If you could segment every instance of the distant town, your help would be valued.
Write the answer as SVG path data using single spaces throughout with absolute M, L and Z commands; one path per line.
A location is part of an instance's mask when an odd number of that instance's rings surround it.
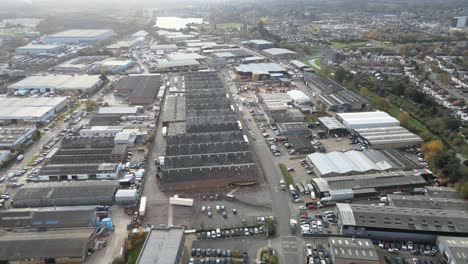
M 468 6 L 465 1 L 379 0 L 205 1 L 138 1 L 104 0 L 96 4 L 88 1 L 6 1 L 0 9 L 0 263 L 181 264 L 362 264 L 468 264 Z

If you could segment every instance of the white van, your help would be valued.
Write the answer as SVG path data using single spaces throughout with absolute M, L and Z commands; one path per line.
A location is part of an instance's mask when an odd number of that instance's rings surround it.
M 20 154 L 22 155 L 17 156 L 17 161 L 20 161 L 24 159 L 24 155 Z
M 280 180 L 280 186 L 282 190 L 285 190 L 286 188 L 284 180 Z

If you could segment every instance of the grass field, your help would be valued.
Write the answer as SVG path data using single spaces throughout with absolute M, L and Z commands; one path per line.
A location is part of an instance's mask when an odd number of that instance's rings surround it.
M 285 165 L 281 163 L 280 165 L 279 165 L 285 181 L 287 185 L 293 185 L 295 184 L 293 179 L 289 172 L 288 173 L 287 169 L 286 165 Z
M 137 247 L 133 249 L 129 252 L 128 257 L 127 264 L 135 264 L 141 251 L 143 247 L 144 243 L 141 243 L 143 244 L 137 246 Z
M 217 24 L 217 27 L 224 29 L 239 29 L 241 28 L 243 24 L 241 23 L 225 23 L 221 24 Z
M 336 42 L 332 42 L 331 48 L 336 48 L 351 47 L 357 47 L 364 46 L 369 43 L 367 42 L 350 42 L 346 43 Z

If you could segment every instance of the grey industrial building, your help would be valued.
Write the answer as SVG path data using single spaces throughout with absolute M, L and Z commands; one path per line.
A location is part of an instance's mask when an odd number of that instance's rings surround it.
M 26 142 L 29 138 L 30 140 L 36 131 L 36 127 L 22 127 L 16 126 L 14 127 L 0 127 L 0 149 L 14 150 L 22 146 L 22 143 Z
M 67 97 L 55 97 L 51 98 L 47 97 L 29 98 L 22 98 L 2 97 L 0 100 L 0 121 L 3 125 L 29 123 L 37 123 L 44 122 L 53 116 L 67 105 Z
M 407 195 L 387 194 L 387 201 L 390 206 L 399 207 L 419 208 L 436 209 L 442 209 L 453 210 L 468 211 L 468 201 L 464 199 L 458 198 L 447 198 L 433 197 L 426 195 Z
M 145 105 L 152 104 L 159 89 L 161 76 L 154 74 L 152 75 L 139 75 L 129 76 L 123 77 L 116 82 L 114 86 L 114 90 L 117 95 L 123 96 L 127 97 L 130 104 L 137 105 Z
M 394 127 L 388 127 L 366 128 L 357 128 L 352 131 L 357 137 L 359 141 L 363 142 L 375 149 L 407 148 L 415 146 L 420 144 L 424 141 L 422 138 L 407 130 L 407 129 L 400 126 L 396 126 Z
M 65 45 L 61 44 L 52 44 L 48 45 L 38 44 L 29 44 L 27 45 L 22 47 L 16 48 L 15 53 L 18 54 L 30 55 L 37 56 L 41 55 L 42 56 L 53 56 L 58 54 L 65 50 Z
M 270 48 L 274 48 L 274 43 L 266 40 L 260 39 L 254 39 L 256 40 L 251 40 L 244 42 L 244 44 L 251 48 L 258 50 L 262 50 Z
M 443 187 L 437 187 L 429 186 L 425 188 L 426 194 L 426 195 L 430 197 L 447 198 L 460 198 L 460 194 L 455 188 Z
M 341 190 L 353 190 L 355 200 L 356 199 L 363 198 L 376 197 L 381 194 L 403 191 L 411 191 L 415 188 L 424 187 L 427 183 L 425 179 L 419 174 L 413 171 L 397 171 L 393 172 L 389 172 L 370 174 L 348 176 L 344 176 L 320 178 L 316 178 L 312 179 L 312 184 L 318 196 L 323 197 L 330 196 L 330 192 Z
M 305 72 L 304 75 L 304 81 L 309 87 L 313 87 L 312 86 L 321 91 L 321 92 L 318 96 L 318 98 L 323 104 L 327 106 L 330 111 L 339 112 L 361 111 L 369 108 L 371 104 L 368 100 L 361 96 L 351 91 L 339 84 L 320 75 L 313 72 Z
M 161 167 L 161 180 L 163 189 L 168 191 L 216 188 L 221 188 L 236 184 L 255 183 L 257 175 L 257 168 L 252 156 L 248 143 L 244 141 L 242 132 L 239 132 L 238 119 L 235 113 L 231 108 L 231 103 L 226 96 L 226 89 L 216 72 L 198 72 L 184 74 L 185 88 L 185 96 L 171 96 L 165 105 L 162 118 L 163 126 L 168 126 L 168 134 L 166 142 L 166 152 L 164 163 Z
M 118 163 L 94 163 L 97 161 L 89 161 L 93 163 L 69 164 L 69 160 L 65 161 L 61 160 L 61 162 L 68 162 L 64 164 L 53 164 L 45 165 L 37 176 L 39 181 L 52 181 L 75 180 L 93 180 L 108 179 L 112 180 L 117 178 L 118 170 Z M 76 157 L 69 155 L 70 160 Z M 107 153 L 106 157 L 110 158 L 110 153 Z
M 0 261 L 7 263 L 28 263 L 34 261 L 34 263 L 78 263 L 85 262 L 88 252 L 94 249 L 94 242 L 96 238 L 96 228 L 81 228 L 79 229 L 56 230 L 29 232 L 4 232 L 0 238 Z
M 438 236 L 445 236 L 468 237 L 468 212 L 456 210 L 430 210 L 423 208 L 409 208 L 385 206 L 367 205 L 338 203 L 336 206 L 336 213 L 338 220 L 338 227 L 342 235 L 350 237 L 396 240 L 425 241 L 435 241 Z
M 297 60 L 292 60 L 290 63 L 290 65 L 294 67 L 296 69 L 302 71 L 307 71 L 311 70 L 310 67 L 301 61 Z
M 289 123 L 276 123 L 278 128 L 278 132 L 282 135 L 286 136 L 291 135 L 303 135 L 310 134 L 310 132 L 307 126 L 308 125 L 303 122 L 293 122 Z
M 72 30 L 68 30 L 49 35 L 43 36 L 42 41 L 47 44 L 77 44 L 81 43 L 92 44 L 98 43 L 106 40 L 114 36 L 115 32 L 111 30 L 105 29 L 74 29 Z
M 468 263 L 468 238 L 464 237 L 460 237 L 439 236 L 437 239 L 437 246 L 443 257 L 446 262 L 450 264 L 463 264 Z
M 353 264 L 357 263 L 362 264 L 379 264 L 380 262 L 379 256 L 374 246 L 374 245 L 370 239 L 353 238 L 343 237 L 329 237 L 328 242 L 331 259 L 332 263 L 339 264 Z
M 250 63 L 248 64 L 240 64 L 239 66 L 235 67 L 235 70 L 241 77 L 250 78 L 255 74 L 257 74 L 260 80 L 261 79 L 268 79 L 270 78 L 272 74 L 280 74 L 284 76 L 288 75 L 287 74 L 287 70 L 280 65 L 276 63 Z
M 269 49 L 264 49 L 260 52 L 264 55 L 271 58 L 276 59 L 292 59 L 298 56 L 297 53 L 288 49 L 280 48 L 267 48 Z
M 336 119 L 337 118 L 331 117 L 319 117 L 318 120 L 323 128 L 324 128 L 326 133 L 329 135 L 344 135 L 348 133 L 348 131 L 345 126 Z
M 314 152 L 314 146 L 311 142 L 311 139 L 304 135 L 298 135 L 292 134 L 287 136 L 287 143 L 289 143 L 290 144 L 292 149 L 294 149 L 296 153 L 301 154 L 308 154 Z
M 314 153 L 307 156 L 307 160 L 313 165 L 315 174 L 320 177 L 329 177 L 370 173 L 382 172 L 392 170 L 410 170 L 416 168 L 416 164 L 408 158 L 395 150 L 377 150 L 370 149 L 363 151 L 359 151 L 353 150 L 345 152 L 338 152 L 336 151 L 324 154 L 325 153 Z
M 78 181 L 74 182 L 54 182 L 27 184 L 20 188 L 18 190 L 12 199 L 11 204 L 14 208 L 37 207 L 66 206 L 87 205 L 112 205 L 114 196 L 118 186 L 116 182 L 112 181 Z
M 139 264 L 177 264 L 181 263 L 184 252 L 185 235 L 183 227 L 170 227 L 164 228 L 152 228 L 148 234 L 142 249 L 136 263 Z
M 6 228 L 15 229 L 24 229 L 33 230 L 37 229 L 43 231 L 49 229 L 89 228 L 96 227 L 98 218 L 95 212 L 97 206 L 70 206 L 68 207 L 44 207 L 36 208 L 14 209 L 5 210 L 0 212 L 0 226 Z

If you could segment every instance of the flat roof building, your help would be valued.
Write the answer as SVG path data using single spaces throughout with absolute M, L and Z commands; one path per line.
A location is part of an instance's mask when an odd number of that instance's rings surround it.
M 303 92 L 299 90 L 291 90 L 286 93 L 292 98 L 292 100 L 297 104 L 303 104 L 301 105 L 307 104 L 311 104 L 311 100 L 309 96 L 308 96 Z
M 30 76 L 20 81 L 8 86 L 8 89 L 17 91 L 20 90 L 36 90 L 42 92 L 42 93 L 54 91 L 61 92 L 82 92 L 87 93 L 93 91 L 101 86 L 102 82 L 98 75 L 38 75 L 34 76 Z
M 338 203 L 336 206 L 336 212 L 338 220 L 338 227 L 342 235 L 350 237 L 362 237 L 374 239 L 404 240 L 419 241 L 435 241 L 438 235 L 464 237 L 468 236 L 468 212 L 456 210 L 442 210 L 436 209 L 430 210 L 422 208 L 407 208 L 387 206 L 352 204 Z
M 425 195 L 406 195 L 388 194 L 387 197 L 388 203 L 390 206 L 399 207 L 420 208 L 435 209 L 442 209 L 453 210 L 468 211 L 468 201 L 464 199 L 458 198 L 447 198 L 433 197 Z
M 114 195 L 117 189 L 117 183 L 113 181 L 76 181 L 74 182 L 57 182 L 39 183 L 27 184 L 20 188 L 18 190 L 12 199 L 11 204 L 14 208 L 37 207 L 66 206 L 87 205 L 112 205 Z
M 451 264 L 461 264 L 468 263 L 468 238 L 464 237 L 459 237 L 437 236 L 437 246 L 442 255 L 444 260 Z
M 122 40 L 115 43 L 107 46 L 106 49 L 113 50 L 131 51 L 135 49 L 141 43 L 141 39 L 135 38 L 137 39 Z
M 270 75 L 276 73 L 280 73 L 284 75 L 288 74 L 286 69 L 285 69 L 280 65 L 276 63 L 251 63 L 249 64 L 242 64 L 236 67 L 235 68 L 236 72 L 242 76 L 245 76 L 251 78 L 253 74 L 255 74 L 259 75 L 259 78 L 270 78 Z
M 277 123 L 279 133 L 284 136 L 291 135 L 297 135 L 301 134 L 302 135 L 309 134 L 310 132 L 307 126 L 304 122 L 293 122 L 289 123 Z
M 47 44 L 76 44 L 83 43 L 92 44 L 100 42 L 108 39 L 114 36 L 115 34 L 114 30 L 102 29 L 71 29 L 73 30 L 68 30 L 49 35 L 43 36 L 42 41 Z
M 131 106 L 127 107 L 123 106 L 118 106 L 120 107 L 100 107 L 98 110 L 98 114 L 101 115 L 136 115 L 141 111 L 142 107 L 136 106 Z
M 85 262 L 89 250 L 94 249 L 94 242 L 95 228 L 79 228 L 81 229 L 55 230 L 31 232 L 4 232 L 0 238 L 0 262 L 18 263 L 29 262 L 32 260 L 43 263 L 53 261 L 53 263 L 76 263 Z
M 446 198 L 460 198 L 460 194 L 459 193 L 455 188 L 445 187 L 437 187 L 427 186 L 426 188 L 425 186 L 426 194 L 427 195 L 431 197 Z
M 155 74 L 151 75 L 136 75 L 123 77 L 116 82 L 114 88 L 117 94 L 123 96 L 127 96 L 130 104 L 143 105 L 152 104 L 159 90 L 161 77 L 159 74 Z
M 14 123 L 18 124 L 25 123 L 35 123 L 44 122 L 53 116 L 67 105 L 67 97 L 45 97 L 31 98 L 33 97 L 26 98 L 0 97 L 0 122 L 7 124 Z
M 272 48 L 274 47 L 274 43 L 266 40 L 260 39 L 256 39 L 252 40 L 249 40 L 243 43 L 252 48 L 257 50 L 261 50 L 265 49 Z
M 264 49 L 260 52 L 267 56 L 272 58 L 279 59 L 279 58 L 284 59 L 289 59 L 293 58 L 297 56 L 297 53 L 288 49 L 280 48 L 267 48 L 269 49 Z
M 118 163 L 83 163 L 81 164 L 49 164 L 44 166 L 38 176 L 37 176 L 40 181 L 52 181 L 75 180 L 91 180 L 112 179 L 116 179 L 118 172 Z M 107 155 L 110 161 L 110 153 Z
M 136 262 L 138 264 L 177 264 L 181 263 L 184 250 L 185 236 L 183 227 L 169 227 L 167 228 L 152 228 L 147 236 L 145 242 Z
M 21 144 L 27 140 L 32 138 L 33 133 L 36 131 L 36 127 L 0 127 L 0 149 L 6 149 L 13 150 L 21 146 Z
M 326 117 L 319 117 L 318 120 L 320 123 L 325 129 L 328 135 L 334 135 L 334 134 L 338 135 L 342 135 L 347 134 L 347 130 L 346 127 L 335 118 L 334 117 L 330 117 L 324 116 Z
M 304 135 L 288 135 L 287 137 L 287 141 L 296 152 L 296 153 L 303 154 L 310 153 L 314 151 L 314 147 L 311 142 L 310 138 L 308 138 Z
M 22 47 L 16 48 L 15 52 L 16 54 L 25 55 L 45 55 L 47 56 L 56 55 L 60 53 L 65 50 L 65 45 L 61 44 L 48 44 L 50 45 L 44 44 L 29 44 L 27 45 Z
M 295 69 L 300 70 L 311 69 L 306 64 L 301 61 L 297 60 L 292 60 L 290 63 Z
M 387 127 L 396 127 L 400 126 L 399 120 L 391 116 L 387 113 L 382 111 L 376 111 L 374 112 L 364 112 L 342 113 L 337 113 L 337 119 L 344 124 L 343 125 L 349 129 L 375 128 L 380 127 L 378 128 Z
M 351 238 L 343 237 L 329 237 L 328 242 L 332 263 L 339 264 L 352 264 L 356 263 L 365 264 L 379 264 L 380 262 L 379 257 L 373 243 L 370 239 Z
M 193 60 L 197 60 L 197 61 L 205 58 L 205 57 L 199 54 L 195 53 L 171 53 L 166 56 L 168 61 L 182 61 Z

